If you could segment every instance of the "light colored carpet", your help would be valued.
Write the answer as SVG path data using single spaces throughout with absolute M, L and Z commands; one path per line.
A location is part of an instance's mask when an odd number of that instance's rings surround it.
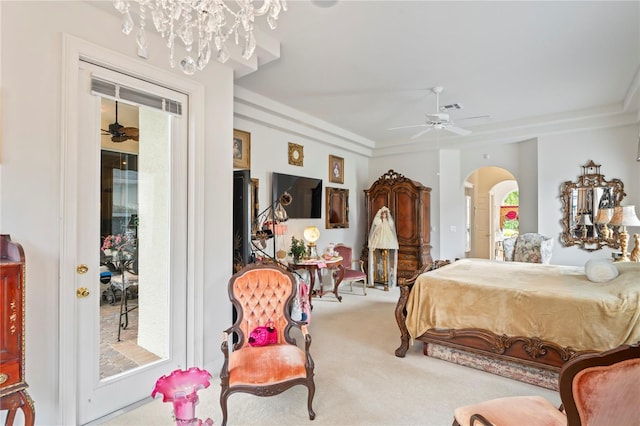
M 443 425 L 451 425 L 454 409 L 458 406 L 498 397 L 518 395 L 541 395 L 558 407 L 560 400 L 555 391 L 422 355 L 422 343 L 416 343 L 408 352 L 405 358 L 398 358 L 393 354 L 400 342 L 394 311 L 399 292 L 396 287 L 387 292 L 369 288 L 365 297 L 360 286 L 351 294 L 347 285 L 340 293 L 344 297 L 341 304 L 331 294 L 315 300 L 310 327 L 312 338 L 311 352 L 316 364 L 315 370 L 316 392 L 313 405 L 317 418 L 313 421 L 309 420 L 306 407 L 306 387 L 298 386 L 274 397 L 259 397 L 236 393 L 229 398 L 228 425 Z M 111 425 L 173 425 L 172 406 L 159 398 L 107 422 Z M 195 414 L 202 419 L 209 417 L 220 426 L 222 417 L 219 401 L 220 387 L 217 371 L 212 371 L 213 379 L 210 387 L 199 392 L 200 401 Z

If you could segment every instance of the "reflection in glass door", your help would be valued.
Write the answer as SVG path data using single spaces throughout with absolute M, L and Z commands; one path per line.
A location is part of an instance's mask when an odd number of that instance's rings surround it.
M 168 131 L 168 116 L 163 112 L 149 111 L 107 99 L 102 99 L 102 124 L 100 176 L 101 195 L 100 210 L 100 346 L 99 379 L 104 379 L 161 359 L 165 356 L 167 343 L 166 328 L 158 325 L 156 311 L 167 312 L 167 300 L 153 297 L 154 293 L 167 294 L 168 276 L 156 273 L 156 269 L 165 269 L 158 260 L 167 258 L 166 250 L 148 243 L 152 234 L 157 242 L 168 220 L 169 208 L 165 194 L 169 192 L 169 169 L 168 134 L 162 134 L 161 129 Z M 143 137 L 145 148 L 140 148 L 140 114 L 143 122 L 153 122 L 154 138 Z M 141 186 L 151 190 L 141 194 Z
M 76 242 L 74 255 L 77 264 L 86 263 L 89 274 L 75 274 L 75 288 L 87 287 L 87 296 L 75 300 L 77 394 L 75 398 L 77 412 L 76 423 L 83 424 L 94 421 L 147 398 L 157 378 L 186 364 L 187 237 L 188 149 L 187 124 L 181 107 L 187 102 L 186 96 L 162 87 L 82 62 L 78 82 L 78 145 L 74 160 L 77 168 L 76 195 L 69 201 L 74 204 L 75 234 L 68 239 Z

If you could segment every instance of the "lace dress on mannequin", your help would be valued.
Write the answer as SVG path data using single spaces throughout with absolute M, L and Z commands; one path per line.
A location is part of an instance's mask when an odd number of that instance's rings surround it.
M 388 208 L 384 205 L 376 214 L 373 220 L 369 234 L 368 244 L 369 250 L 369 258 L 368 279 L 371 284 L 376 283 L 376 268 L 380 269 L 381 265 L 387 264 L 386 277 L 384 273 L 378 273 L 378 277 L 383 276 L 386 280 L 384 289 L 388 291 L 388 287 L 396 285 L 397 269 L 397 256 L 399 247 L 393 219 Z M 379 256 L 383 256 L 381 263 L 376 260 Z M 379 249 L 378 255 L 374 252 Z

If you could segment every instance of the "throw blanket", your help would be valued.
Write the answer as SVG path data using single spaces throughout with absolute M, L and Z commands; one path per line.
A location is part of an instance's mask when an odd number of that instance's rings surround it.
M 536 337 L 578 350 L 605 350 L 621 345 L 640 341 L 640 262 L 615 264 L 621 274 L 610 282 L 598 283 L 588 281 L 583 267 L 579 267 L 513 262 L 501 262 L 478 259 L 464 259 L 442 268 L 427 272 L 418 277 L 408 299 L 406 325 L 412 338 L 418 337 L 430 329 L 449 329 L 482 328 L 500 335 Z

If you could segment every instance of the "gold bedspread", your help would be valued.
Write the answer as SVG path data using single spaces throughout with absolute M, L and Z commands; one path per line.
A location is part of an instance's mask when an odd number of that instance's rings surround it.
M 605 283 L 596 283 L 588 280 L 582 267 L 494 261 L 479 259 L 462 259 L 442 268 L 427 272 L 418 277 L 408 299 L 406 324 L 412 339 L 424 334 L 429 329 L 445 329 L 482 328 L 500 335 L 536 337 L 578 350 L 606 350 L 620 345 L 640 341 L 640 263 L 633 262 L 616 265 L 620 273 L 618 277 Z

